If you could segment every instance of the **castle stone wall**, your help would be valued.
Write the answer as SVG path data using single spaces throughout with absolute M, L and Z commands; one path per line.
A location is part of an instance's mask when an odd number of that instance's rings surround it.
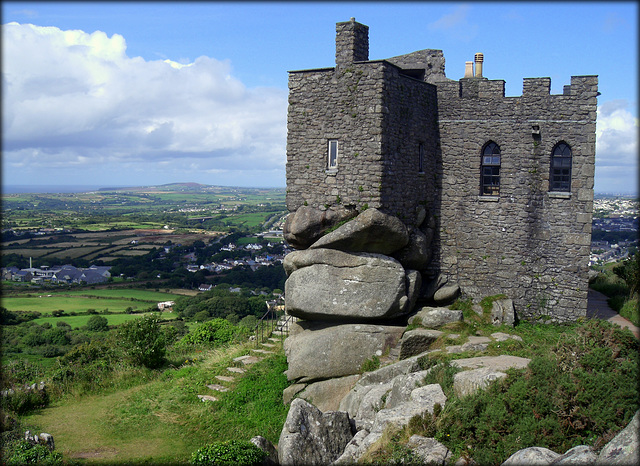
M 381 207 L 382 161 L 382 137 L 384 72 L 385 64 L 379 62 L 355 64 L 344 68 L 289 73 L 288 137 L 287 142 L 287 207 L 292 212 L 302 205 L 307 205 L 321 210 L 347 208 L 362 210 L 364 206 Z M 338 140 L 338 155 L 337 170 L 328 169 L 328 142 L 331 138 Z
M 430 212 L 438 201 L 438 194 L 435 188 L 435 174 L 440 161 L 437 116 L 437 95 L 435 86 L 402 75 L 401 70 L 394 66 L 386 65 L 385 88 L 383 108 L 383 158 L 384 170 L 382 184 L 382 206 L 390 213 L 399 217 L 409 226 L 415 225 L 417 208 L 424 207 Z M 420 168 L 420 148 L 421 144 L 423 152 L 422 170 Z
M 549 314 L 554 321 L 571 321 L 587 313 L 588 263 L 593 205 L 597 76 L 574 77 L 563 95 L 549 95 L 550 78 L 525 78 L 522 97 L 503 97 L 503 83 L 477 79 L 461 79 L 458 86 L 445 85 L 438 88 L 439 123 L 442 152 L 442 197 L 439 214 L 440 235 L 432 268 L 449 274 L 469 295 L 479 297 L 503 293 L 513 299 L 518 313 L 526 318 Z M 487 141 L 493 141 L 501 147 L 500 196 L 480 196 L 481 150 Z M 563 140 L 572 148 L 571 192 L 549 193 L 550 157 L 554 146 Z

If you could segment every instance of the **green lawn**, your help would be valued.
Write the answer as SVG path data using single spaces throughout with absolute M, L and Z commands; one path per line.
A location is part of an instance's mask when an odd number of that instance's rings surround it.
M 43 314 L 49 314 L 55 310 L 63 310 L 68 314 L 72 312 L 85 312 L 89 309 L 100 311 L 107 309 L 112 312 L 120 313 L 124 312 L 129 307 L 140 310 L 146 309 L 155 303 L 149 302 L 133 301 L 124 298 L 120 299 L 74 296 L 59 296 L 47 293 L 48 294 L 36 295 L 33 297 L 10 297 L 2 298 L 2 306 L 11 311 L 16 311 L 39 312 Z
M 58 292 L 50 293 L 55 296 L 58 295 L 81 296 L 91 296 L 113 298 L 117 298 L 141 300 L 153 302 L 157 302 L 173 300 L 181 296 L 179 295 L 170 293 L 155 291 L 131 289 L 81 289 L 83 290 L 78 290 Z
M 232 358 L 249 353 L 252 343 L 198 353 L 198 358 L 179 367 L 165 369 L 161 372 L 141 370 L 130 376 L 138 379 L 138 383 L 132 387 L 76 397 L 70 396 L 54 401 L 51 406 L 24 416 L 24 422 L 35 430 L 54 433 L 57 451 L 61 452 L 66 460 L 116 464 L 187 464 L 192 453 L 208 443 L 236 438 L 246 440 L 256 435 L 262 435 L 276 443 L 289 407 L 282 404 L 282 391 L 288 384 L 283 374 L 286 364 L 283 354 L 274 355 L 248 368 L 246 374 L 235 376 L 234 382 L 223 382 L 232 389 L 225 393 L 216 393 L 205 386 L 216 381 L 215 374 L 231 375 L 226 368 L 235 364 Z M 202 403 L 196 394 L 214 394 L 220 401 Z M 111 376 L 118 378 L 118 372 Z
M 73 328 L 85 326 L 92 315 L 80 315 L 78 316 L 44 317 L 31 321 L 41 325 L 46 322 L 50 323 L 54 328 L 58 322 L 65 322 Z M 128 321 L 139 318 L 148 314 L 126 314 L 123 313 L 119 314 L 100 315 L 106 318 L 109 326 L 116 326 Z M 175 318 L 175 314 L 169 313 L 162 314 L 164 320 L 171 320 Z

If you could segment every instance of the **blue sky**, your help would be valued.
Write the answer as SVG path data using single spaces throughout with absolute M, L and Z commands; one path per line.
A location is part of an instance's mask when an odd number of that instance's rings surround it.
M 458 79 L 464 75 L 464 64 L 478 52 L 485 53 L 484 77 L 505 80 L 509 97 L 522 94 L 522 78 L 548 76 L 552 81 L 552 93 L 560 94 L 572 75 L 599 75 L 600 90 L 597 129 L 596 192 L 637 193 L 638 113 L 637 108 L 638 39 L 637 2 L 352 2 L 193 2 L 69 2 L 2 2 L 2 65 L 3 125 L 2 182 L 6 184 L 147 185 L 186 181 L 218 185 L 279 187 L 285 186 L 287 71 L 333 66 L 335 58 L 335 23 L 353 18 L 369 26 L 370 59 L 380 59 L 428 48 L 444 50 L 447 78 Z

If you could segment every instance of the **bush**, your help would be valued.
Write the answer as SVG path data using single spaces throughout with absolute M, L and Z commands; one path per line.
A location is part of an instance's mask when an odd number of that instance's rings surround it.
M 41 390 L 37 388 L 23 387 L 15 387 L 12 392 L 9 392 L 5 395 L 1 397 L 1 406 L 3 412 L 12 412 L 18 414 L 24 414 L 34 409 L 46 407 L 49 401 L 49 397 L 45 389 Z
M 487 389 L 461 399 L 451 396 L 438 419 L 436 437 L 457 455 L 468 452 L 479 464 L 499 464 L 516 451 L 534 445 L 561 452 L 581 444 L 601 446 L 608 434 L 626 426 L 639 406 L 637 387 L 638 373 L 638 342 L 630 332 L 622 330 L 606 322 L 593 320 L 576 327 L 576 334 L 563 334 L 549 355 L 534 357 L 523 374 L 513 370 L 508 371 L 508 377 L 491 385 Z
M 62 454 L 58 452 L 53 452 L 43 445 L 35 445 L 23 440 L 9 444 L 3 453 L 3 464 L 12 465 L 37 464 L 46 465 L 54 465 L 63 464 L 62 459 Z
M 245 466 L 260 465 L 267 455 L 265 452 L 249 441 L 231 440 L 230 441 L 213 443 L 199 449 L 192 454 L 191 463 L 198 465 L 240 465 Z
M 86 325 L 88 330 L 96 332 L 101 331 L 106 331 L 108 328 L 108 322 L 106 318 L 98 315 L 94 315 L 89 318 Z
M 118 335 L 122 342 L 125 350 L 134 364 L 144 366 L 148 368 L 155 368 L 159 367 L 164 363 L 164 359 L 166 352 L 166 336 L 159 324 L 159 318 L 156 316 L 146 316 L 139 319 L 127 322 L 121 326 Z
M 202 344 L 206 344 L 214 346 L 219 346 L 223 344 L 232 342 L 238 329 L 226 319 L 217 318 L 203 323 L 199 325 L 182 339 L 179 344 L 184 345 L 189 344 L 193 345 Z

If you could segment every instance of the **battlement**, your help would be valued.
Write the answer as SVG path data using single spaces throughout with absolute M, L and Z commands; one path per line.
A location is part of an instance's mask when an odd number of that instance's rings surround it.
M 599 96 L 597 76 L 571 76 L 571 85 L 564 85 L 563 94 L 551 94 L 551 81 L 549 77 L 523 78 L 523 91 L 521 96 L 505 97 L 505 80 L 491 80 L 476 77 L 462 78 L 458 81 L 450 80 L 435 83 L 438 87 L 438 94 L 441 99 L 470 99 L 477 98 L 481 99 L 520 98 L 525 100 L 547 96 L 555 97 L 572 96 L 581 99 L 588 99 Z

